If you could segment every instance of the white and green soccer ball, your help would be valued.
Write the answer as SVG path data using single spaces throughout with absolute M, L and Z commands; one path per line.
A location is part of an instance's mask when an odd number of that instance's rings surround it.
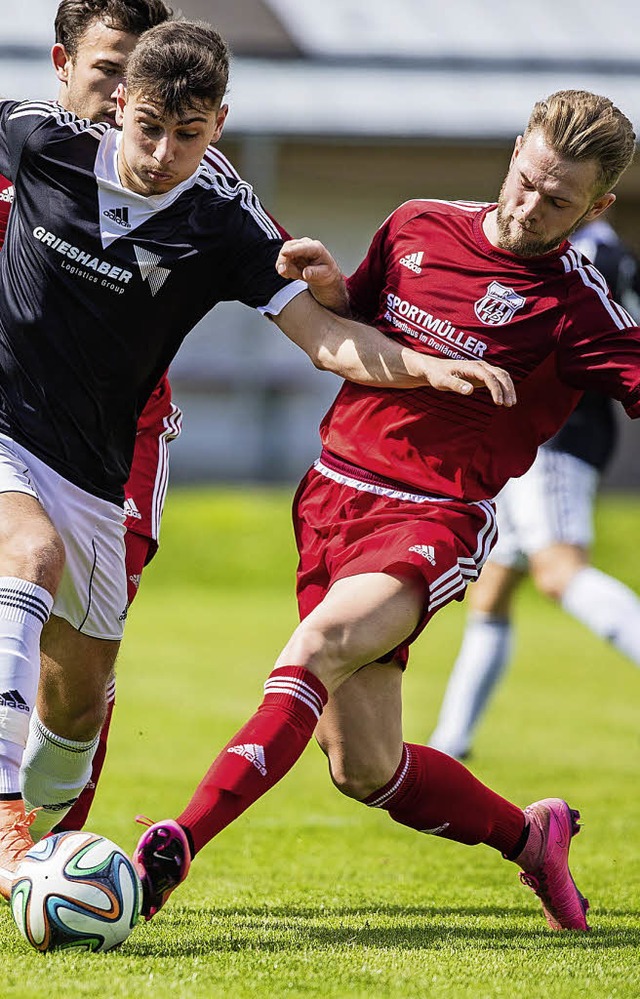
M 43 839 L 30 849 L 18 868 L 11 896 L 12 915 L 21 934 L 33 948 L 42 952 L 66 949 L 79 949 L 93 951 L 107 951 L 124 943 L 139 919 L 142 896 L 140 881 L 130 860 L 118 846 L 109 840 L 89 832 L 63 832 Z

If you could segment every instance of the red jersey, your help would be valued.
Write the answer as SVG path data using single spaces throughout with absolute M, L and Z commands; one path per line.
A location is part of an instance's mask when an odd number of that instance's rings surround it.
M 403 204 L 380 227 L 365 258 L 347 284 L 354 313 L 389 336 L 419 352 L 459 359 L 481 359 L 510 371 L 519 397 L 515 408 L 495 407 L 486 389 L 476 389 L 471 398 L 424 388 L 402 391 L 344 384 L 321 426 L 322 443 L 327 451 L 370 473 L 408 485 L 424 492 L 475 501 L 495 496 L 509 478 L 523 474 L 535 458 L 538 446 L 559 429 L 587 387 L 620 399 L 631 416 L 640 415 L 640 330 L 626 311 L 611 300 L 604 279 L 591 263 L 567 242 L 548 254 L 528 259 L 494 247 L 484 235 L 482 223 L 491 206 L 474 203 L 420 200 Z

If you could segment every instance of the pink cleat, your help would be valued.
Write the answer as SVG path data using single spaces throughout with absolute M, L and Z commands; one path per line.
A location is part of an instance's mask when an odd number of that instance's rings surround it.
M 571 839 L 580 829 L 578 822 L 581 813 L 570 808 L 564 800 L 556 798 L 547 798 L 534 803 L 524 809 L 530 828 L 529 838 L 523 852 L 514 860 L 522 869 L 520 876 L 521 882 L 532 889 L 540 899 L 547 922 L 553 930 L 590 930 L 585 918 L 590 903 L 581 895 L 573 880 L 567 863 Z
M 187 877 L 191 861 L 191 850 L 185 832 L 175 820 L 169 819 L 154 823 L 143 816 L 137 816 L 136 821 L 149 827 L 140 837 L 132 858 L 134 866 L 142 883 L 143 893 L 141 912 L 146 920 L 150 920 L 166 903 L 170 895 Z

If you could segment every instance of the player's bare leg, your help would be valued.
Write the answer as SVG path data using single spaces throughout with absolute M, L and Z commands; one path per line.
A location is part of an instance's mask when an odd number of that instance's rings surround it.
M 120 643 L 91 637 L 78 631 L 62 618 L 53 614 L 43 630 L 41 642 L 42 669 L 37 701 L 38 714 L 44 722 L 66 739 L 85 740 L 95 736 L 104 719 L 106 686 L 112 674 Z
M 556 601 L 560 601 L 572 578 L 589 564 L 589 554 L 587 549 L 576 545 L 563 543 L 554 543 L 545 548 L 529 555 L 529 565 L 532 578 L 537 588 L 545 595 Z
M 440 710 L 437 725 L 428 744 L 458 759 L 468 755 L 477 726 L 506 670 L 512 651 L 512 604 L 515 593 L 524 575 L 520 570 L 490 560 L 483 568 L 478 581 L 469 586 L 467 599 L 469 607 L 462 643 L 450 676 Z
M 116 682 L 114 673 L 108 684 L 106 694 L 106 715 L 99 734 L 97 746 L 92 760 L 90 777 L 76 801 L 68 812 L 57 819 L 56 824 L 51 828 L 53 833 L 82 830 L 86 824 L 96 793 L 99 781 L 105 764 L 109 735 L 116 699 Z
M 409 575 L 405 578 L 385 573 L 366 573 L 339 579 L 332 585 L 324 599 L 298 626 L 276 661 L 277 668 L 291 662 L 302 663 L 321 680 L 329 694 L 333 693 L 346 679 L 362 667 L 383 656 L 405 640 L 416 628 L 423 614 L 426 597 L 424 581 Z
M 315 734 L 328 757 L 332 779 L 340 791 L 370 806 L 386 810 L 395 821 L 414 829 L 470 845 L 485 843 L 515 862 L 522 870 L 521 880 L 539 895 L 547 922 L 554 929 L 587 929 L 586 914 L 588 906 L 573 882 L 567 863 L 571 838 L 578 830 L 578 815 L 562 799 L 545 799 L 529 806 L 523 811 L 481 783 L 460 763 L 435 749 L 401 742 L 400 673 L 396 667 L 373 664 L 358 671 L 331 696 Z
M 506 617 L 510 616 L 515 593 L 525 575 L 522 571 L 498 563 L 490 560 L 484 565 L 477 581 L 469 586 L 466 598 L 470 610 L 478 613 L 482 613 L 499 617 Z
M 92 762 L 107 709 L 107 692 L 120 642 L 98 639 L 82 634 L 60 617 L 52 616 L 43 631 L 41 643 L 41 659 L 42 667 L 36 707 L 32 720 L 29 739 L 24 755 L 21 773 L 23 796 L 29 805 L 40 809 L 33 826 L 34 836 L 40 836 L 51 829 L 74 804 L 90 777 Z
M 32 844 L 20 789 L 19 770 L 29 729 L 29 719 L 35 703 L 40 667 L 39 646 L 42 628 L 49 615 L 64 567 L 64 547 L 58 534 L 39 502 L 33 496 L 19 492 L 7 491 L 0 494 L 0 699 L 2 707 L 2 723 L 0 727 L 0 894 L 7 897 L 11 888 L 12 875 L 24 854 Z
M 588 551 L 575 545 L 556 544 L 530 556 L 531 573 L 538 588 L 560 604 L 564 609 L 598 636 L 609 642 L 636 665 L 640 667 L 640 597 L 622 582 L 596 568 L 590 564 Z
M 469 588 L 469 611 L 462 644 L 447 685 L 436 727 L 428 742 L 431 746 L 458 758 L 464 758 L 470 751 L 474 734 L 494 692 L 503 677 L 511 655 L 513 632 L 511 608 L 515 592 L 523 575 L 519 570 L 490 560 L 483 569 L 478 581 Z M 529 565 L 532 577 L 540 592 L 552 599 L 602 638 L 607 640 L 640 667 L 640 599 L 626 585 L 590 566 L 588 548 L 566 543 L 556 543 L 529 555 Z
M 335 785 L 343 794 L 361 801 L 390 780 L 398 768 L 403 752 L 402 711 L 402 669 L 396 664 L 373 663 L 358 670 L 330 697 L 315 731 L 315 737 L 328 759 L 331 777 Z

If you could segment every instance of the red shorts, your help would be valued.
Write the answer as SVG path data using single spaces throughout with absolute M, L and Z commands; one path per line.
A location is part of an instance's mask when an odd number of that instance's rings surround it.
M 161 518 L 168 485 L 168 443 L 178 437 L 181 431 L 182 413 L 172 401 L 169 382 L 166 373 L 150 397 L 139 419 L 130 476 L 125 488 L 125 525 L 127 530 L 150 540 L 147 562 L 154 556 L 157 550 Z
M 475 580 L 497 537 L 494 504 L 488 500 L 471 503 L 416 493 L 343 462 L 334 456 L 324 453 L 305 476 L 294 498 L 293 517 L 300 560 L 297 577 L 297 592 L 300 617 L 304 618 L 320 603 L 331 586 L 338 579 L 362 573 L 381 572 L 417 577 L 424 581 L 425 593 L 424 614 L 418 626 L 402 645 L 386 656 L 406 664 L 409 647 L 437 610 L 453 600 L 462 600 L 468 582 Z

